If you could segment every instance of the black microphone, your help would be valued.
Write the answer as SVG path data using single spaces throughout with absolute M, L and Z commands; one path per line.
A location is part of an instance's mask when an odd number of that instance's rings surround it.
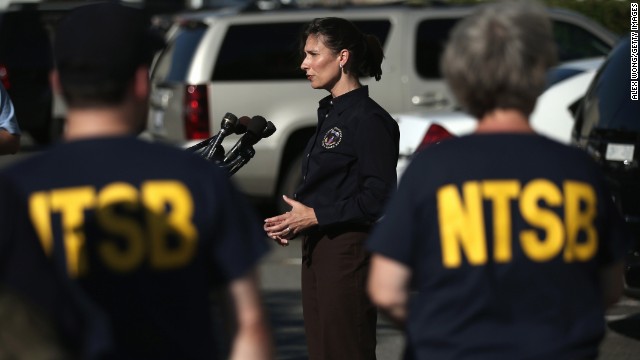
M 234 133 L 238 135 L 240 135 L 246 133 L 247 129 L 247 127 L 251 119 L 247 116 L 241 116 L 238 120 L 238 122 L 235 127 L 234 129 Z
M 245 135 L 240 139 L 240 146 L 251 146 L 258 142 L 262 137 L 263 133 L 267 127 L 267 122 L 265 118 L 261 116 L 257 115 L 252 117 L 247 127 L 247 131 Z
M 268 121 L 266 126 L 262 134 L 262 138 L 266 138 L 272 135 L 276 130 L 276 128 L 274 124 L 270 121 Z
M 251 119 L 247 127 L 247 130 L 244 136 L 242 136 L 234 146 L 224 158 L 224 162 L 227 162 L 238 154 L 242 151 L 246 151 L 250 148 L 261 139 L 263 133 L 267 127 L 267 121 L 261 116 L 255 116 L 251 118 Z
M 227 112 L 223 118 L 220 125 L 221 129 L 216 136 L 214 141 L 210 144 L 207 147 L 203 152 L 205 158 L 209 159 L 209 158 L 213 157 L 215 150 L 225 137 L 232 133 L 238 121 L 238 119 L 234 114 Z

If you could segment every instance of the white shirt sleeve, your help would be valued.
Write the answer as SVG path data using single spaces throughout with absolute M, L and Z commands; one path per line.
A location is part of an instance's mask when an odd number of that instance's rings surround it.
M 0 128 L 5 130 L 12 134 L 20 135 L 21 133 L 15 114 L 15 110 L 13 104 L 10 99 L 8 94 L 2 84 L 0 84 Z

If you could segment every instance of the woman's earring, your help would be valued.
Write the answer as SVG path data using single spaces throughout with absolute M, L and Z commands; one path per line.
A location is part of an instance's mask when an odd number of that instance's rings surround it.
M 341 62 L 339 65 L 340 69 L 344 68 L 343 67 L 343 65 Z

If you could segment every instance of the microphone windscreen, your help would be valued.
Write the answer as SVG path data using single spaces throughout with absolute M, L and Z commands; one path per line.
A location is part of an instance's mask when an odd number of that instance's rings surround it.
M 238 120 L 238 121 L 234 129 L 234 133 L 239 135 L 242 134 L 246 133 L 248 125 L 251 119 L 247 116 L 241 116 Z
M 221 129 L 223 129 L 227 131 L 232 130 L 233 130 L 236 125 L 238 121 L 238 119 L 234 114 L 227 112 L 223 118 L 221 122 Z
M 249 140 L 251 145 L 255 144 L 258 141 L 262 138 L 262 134 L 267 125 L 267 122 L 265 118 L 261 116 L 253 116 L 250 121 L 247 128 L 247 134 L 244 136 L 251 135 Z
M 264 130 L 262 134 L 262 138 L 266 138 L 272 135 L 276 130 L 276 128 L 274 124 L 270 121 L 268 121 Z

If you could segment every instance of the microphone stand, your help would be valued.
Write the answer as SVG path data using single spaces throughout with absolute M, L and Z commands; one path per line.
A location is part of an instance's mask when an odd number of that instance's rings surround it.
M 240 152 L 236 158 L 223 164 L 222 167 L 228 170 L 229 176 L 231 176 L 234 174 L 250 160 L 255 155 L 255 151 L 253 147 L 249 146 L 241 152 Z

